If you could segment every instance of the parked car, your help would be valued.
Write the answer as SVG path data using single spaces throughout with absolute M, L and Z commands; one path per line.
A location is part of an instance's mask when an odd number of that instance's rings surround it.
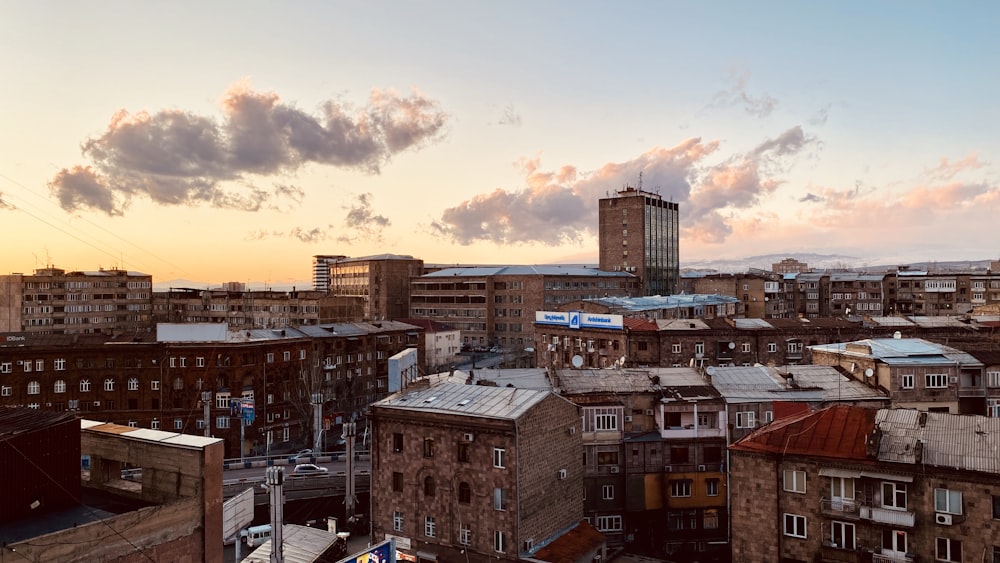
M 310 463 L 296 464 L 292 471 L 292 475 L 297 476 L 320 475 L 324 475 L 328 473 L 328 468 L 319 466 Z

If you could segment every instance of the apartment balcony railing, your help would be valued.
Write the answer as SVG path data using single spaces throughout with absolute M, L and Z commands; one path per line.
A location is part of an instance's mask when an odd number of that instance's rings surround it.
M 872 557 L 872 563 L 914 563 L 914 558 L 910 557 L 889 555 L 873 554 Z
M 909 527 L 915 526 L 915 515 L 913 512 L 865 505 L 862 505 L 859 510 L 860 518 L 878 523 Z
M 718 438 L 725 437 L 725 429 L 706 426 L 695 428 L 692 425 L 688 427 L 661 429 L 660 436 L 665 439 L 672 438 Z
M 827 516 L 843 519 L 860 519 L 860 509 L 862 505 L 861 501 L 854 499 L 833 499 L 825 497 L 821 499 L 821 513 Z
M 958 393 L 959 397 L 986 397 L 986 389 L 979 387 L 963 387 L 959 386 Z

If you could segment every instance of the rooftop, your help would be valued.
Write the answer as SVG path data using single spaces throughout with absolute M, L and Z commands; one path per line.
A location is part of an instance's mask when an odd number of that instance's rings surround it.
M 550 395 L 550 391 L 476 385 L 468 385 L 452 383 L 441 383 L 425 389 L 398 393 L 373 404 L 373 408 L 382 408 L 484 417 L 490 418 L 516 420 Z
M 823 458 L 867 460 L 866 439 L 874 428 L 876 410 L 839 404 L 817 411 L 811 411 L 777 420 L 760 428 L 732 445 L 731 449 L 740 451 L 804 455 Z
M 623 393 L 660 393 L 665 401 L 706 400 L 720 398 L 719 393 L 694 368 L 624 368 L 620 369 L 567 369 L 557 370 L 555 379 L 562 394 L 571 395 L 602 393 L 606 394 Z
M 505 266 L 480 266 L 452 267 L 423 275 L 421 278 L 456 277 L 479 277 L 509 275 L 574 276 L 624 278 L 635 278 L 633 274 L 617 271 L 605 271 L 590 267 L 575 265 L 509 265 Z

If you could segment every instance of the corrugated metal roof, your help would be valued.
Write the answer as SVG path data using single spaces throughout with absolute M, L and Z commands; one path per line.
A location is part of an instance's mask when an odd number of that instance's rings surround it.
M 660 393 L 667 399 L 685 400 L 712 399 L 720 397 L 719 392 L 714 388 L 693 368 L 626 368 L 624 369 L 587 369 L 579 370 L 569 369 L 556 371 L 556 378 L 560 390 L 564 395 L 630 393 Z
M 905 317 L 895 316 L 889 316 L 887 317 L 870 317 L 870 321 L 874 324 L 884 327 L 905 327 L 907 328 L 915 326 L 910 320 Z
M 923 328 L 965 328 L 969 327 L 968 323 L 963 322 L 957 318 L 948 316 L 913 316 L 909 319 L 915 324 Z
M 617 277 L 624 278 L 634 278 L 635 276 L 626 272 L 605 271 L 594 268 L 576 265 L 507 265 L 505 266 L 477 266 L 448 268 L 426 274 L 420 278 L 457 277 L 477 277 L 507 275 L 582 276 Z
M 729 402 L 738 403 L 768 401 L 809 402 L 849 400 L 884 400 L 888 398 L 878 390 L 870 387 L 859 381 L 846 377 L 831 366 L 795 365 L 775 367 L 761 366 L 710 367 L 712 383 Z
M 743 330 L 754 329 L 773 329 L 774 327 L 770 323 L 763 319 L 749 318 L 738 318 L 733 320 L 735 328 Z
M 515 388 L 516 387 L 497 387 L 477 385 L 463 385 L 452 383 L 442 383 L 429 388 L 405 393 L 400 393 L 374 403 L 375 407 L 439 413 L 469 415 L 490 418 L 516 420 L 552 393 L 547 391 Z
M 1000 418 L 992 418 L 976 415 L 963 415 L 917 411 L 913 409 L 880 409 L 876 417 L 876 426 L 881 431 L 878 458 L 883 461 L 934 466 L 998 474 L 1000 470 Z
M 805 455 L 825 458 L 867 460 L 866 439 L 875 426 L 875 410 L 838 404 L 819 411 L 810 412 L 777 420 L 759 429 L 735 443 L 731 448 L 737 450 Z
M 630 311 L 639 311 L 673 309 L 703 306 L 715 306 L 727 304 L 738 303 L 739 299 L 730 296 L 711 294 L 679 294 L 666 296 L 620 297 L 606 297 L 584 300 L 588 302 L 600 304 L 608 307 Z
M 810 349 L 852 357 L 871 358 L 890 365 L 929 365 L 960 364 L 964 366 L 982 366 L 981 362 L 968 353 L 940 344 L 917 338 L 879 338 L 875 339 L 866 339 L 852 342 L 810 346 Z
M 331 547 L 336 540 L 336 535 L 327 531 L 309 527 L 289 524 L 284 524 L 282 528 L 283 544 L 282 552 L 286 563 L 312 563 L 318 560 L 325 551 Z M 272 541 L 267 540 L 243 559 L 243 563 L 268 563 L 270 560 Z
M 656 324 L 659 330 L 709 330 L 711 327 L 703 319 L 697 318 L 691 319 L 657 319 Z

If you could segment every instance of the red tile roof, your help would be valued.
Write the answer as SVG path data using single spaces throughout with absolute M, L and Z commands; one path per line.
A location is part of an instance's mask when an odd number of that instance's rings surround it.
M 657 331 L 658 327 L 654 322 L 644 319 L 625 317 L 623 320 L 623 324 L 626 329 L 633 331 Z
M 874 429 L 877 410 L 846 405 L 835 405 L 822 410 L 803 413 L 774 421 L 735 443 L 731 449 L 743 451 L 792 454 L 844 459 L 867 460 L 866 439 Z
M 577 526 L 562 535 L 551 543 L 537 551 L 532 559 L 554 563 L 574 563 L 591 551 L 598 548 L 605 540 L 604 535 L 586 521 L 581 521 Z

